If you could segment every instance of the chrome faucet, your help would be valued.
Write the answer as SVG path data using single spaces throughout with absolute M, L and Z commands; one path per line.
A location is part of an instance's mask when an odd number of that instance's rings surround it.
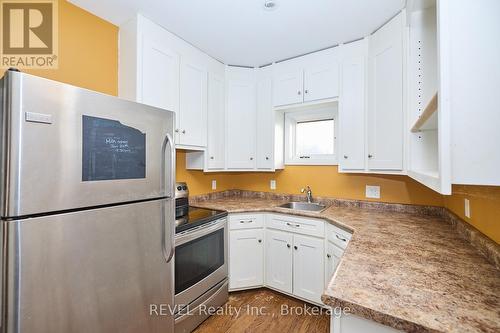
M 312 201 L 312 191 L 309 185 L 307 185 L 306 188 L 302 188 L 301 191 L 301 193 L 306 193 L 306 198 L 308 203 L 311 203 Z

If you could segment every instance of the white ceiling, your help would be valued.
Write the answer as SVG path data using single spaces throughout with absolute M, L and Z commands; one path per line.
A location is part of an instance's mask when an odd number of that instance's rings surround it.
M 275 10 L 269 11 L 264 9 L 264 0 L 69 0 L 73 3 L 117 25 L 122 24 L 139 12 L 215 58 L 227 64 L 253 66 L 257 66 L 307 53 L 367 36 L 393 16 L 405 6 L 405 0 L 275 0 L 277 5 Z

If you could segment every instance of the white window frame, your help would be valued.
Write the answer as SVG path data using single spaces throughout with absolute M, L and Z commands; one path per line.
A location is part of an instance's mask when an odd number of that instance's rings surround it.
M 287 112 L 285 114 L 285 165 L 338 165 L 338 160 L 337 156 L 338 148 L 338 141 L 337 137 L 338 133 L 338 109 L 337 104 L 328 103 L 328 105 L 317 106 L 302 110 Z M 312 155 L 307 158 L 301 158 L 297 156 L 295 146 L 296 124 L 299 122 L 325 120 L 328 119 L 334 119 L 334 154 L 330 155 Z

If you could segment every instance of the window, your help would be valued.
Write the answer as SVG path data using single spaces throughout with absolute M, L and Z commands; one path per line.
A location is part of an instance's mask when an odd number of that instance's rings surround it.
M 337 164 L 336 153 L 336 117 L 337 111 L 336 104 L 330 103 L 327 105 L 312 107 L 304 110 L 289 112 L 285 114 L 286 131 L 285 149 L 286 153 L 285 164 L 333 165 Z

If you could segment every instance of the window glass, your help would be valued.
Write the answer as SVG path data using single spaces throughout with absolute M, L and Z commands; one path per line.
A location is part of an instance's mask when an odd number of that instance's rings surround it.
M 322 155 L 330 155 L 334 154 L 334 119 L 325 119 L 323 120 L 297 122 L 296 127 L 295 144 L 296 142 L 296 154 L 299 156 Z

